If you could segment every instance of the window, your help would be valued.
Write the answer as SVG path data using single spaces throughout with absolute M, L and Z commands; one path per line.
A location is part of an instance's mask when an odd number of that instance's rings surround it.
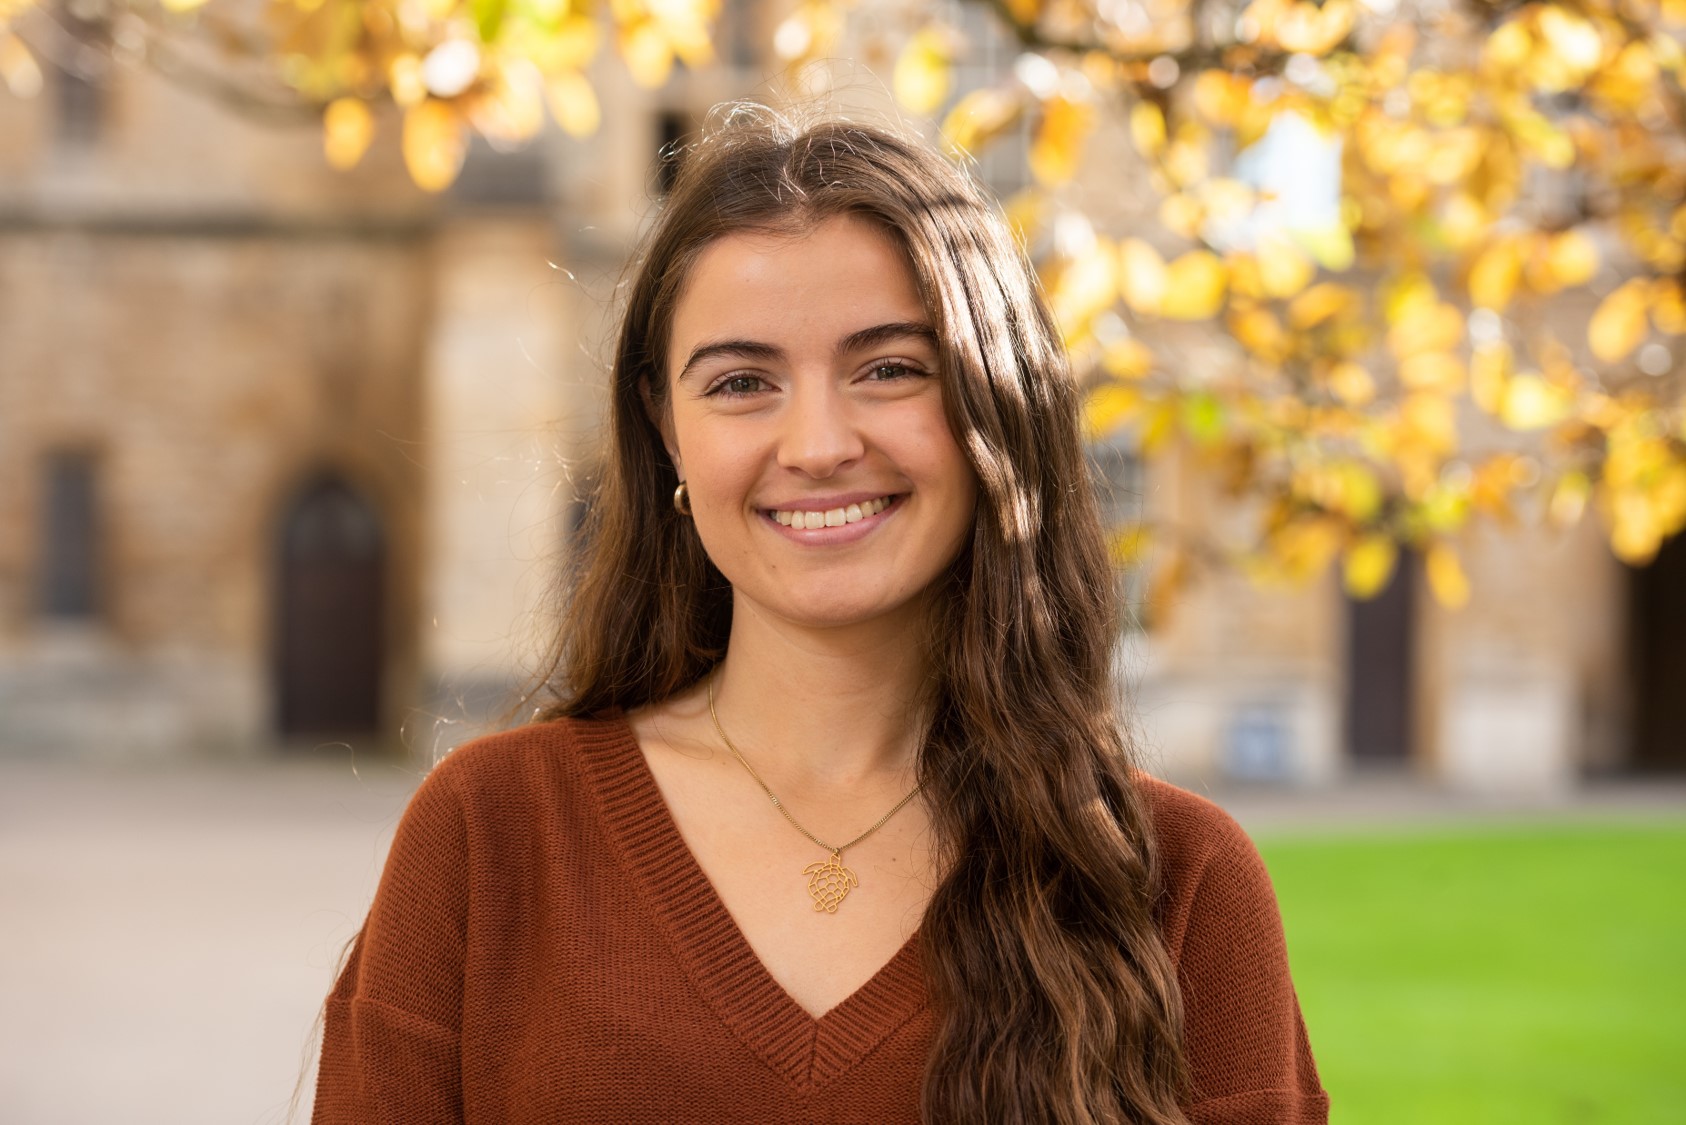
M 967 47 L 954 66 L 952 94 L 936 116 L 938 122 L 963 96 L 977 89 L 995 86 L 1007 80 L 1023 48 L 991 6 L 950 0 L 948 19 L 962 34 Z M 976 176 L 1000 198 L 1007 198 L 1028 186 L 1028 154 L 1034 122 L 1027 117 L 1015 128 L 987 145 L 977 156 Z
M 659 195 L 665 197 L 671 190 L 676 180 L 683 154 L 682 147 L 691 131 L 691 120 L 687 114 L 676 110 L 664 110 L 657 115 L 656 124 L 657 144 L 656 163 L 657 190 Z
M 98 562 L 99 540 L 96 487 L 96 466 L 93 458 L 85 453 L 56 452 L 45 458 L 42 512 L 41 603 L 44 614 L 50 618 L 74 620 L 94 618 L 98 613 Z
M 64 0 L 55 16 L 64 40 L 56 55 L 60 64 L 54 85 L 56 116 L 55 136 L 58 143 L 66 148 L 86 148 L 98 141 L 105 125 L 107 102 L 104 80 L 110 69 L 111 34 L 109 22 L 103 6 L 90 0 Z
M 1135 529 L 1145 518 L 1145 472 L 1143 462 L 1132 446 L 1119 441 L 1091 445 L 1088 450 L 1091 482 L 1096 493 L 1102 527 L 1109 543 L 1129 549 L 1131 543 L 1119 539 L 1136 534 Z M 1140 628 L 1139 614 L 1146 586 L 1140 557 L 1123 564 L 1121 568 L 1122 593 L 1126 604 L 1126 629 L 1132 632 Z

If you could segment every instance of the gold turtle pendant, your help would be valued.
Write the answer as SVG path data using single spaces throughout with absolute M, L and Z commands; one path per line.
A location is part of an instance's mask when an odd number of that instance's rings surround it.
M 842 865 L 839 852 L 834 852 L 827 861 L 812 863 L 802 873 L 809 875 L 809 893 L 814 898 L 814 910 L 835 913 L 851 888 L 859 885 L 859 880 L 853 871 Z

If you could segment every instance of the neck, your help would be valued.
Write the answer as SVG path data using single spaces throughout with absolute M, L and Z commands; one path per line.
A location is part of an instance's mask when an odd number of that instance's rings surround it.
M 715 677 L 714 692 L 721 725 L 734 744 L 772 784 L 775 776 L 789 790 L 855 790 L 887 783 L 905 789 L 913 784 L 916 743 L 920 729 L 919 696 L 927 665 L 917 620 L 884 621 L 828 630 L 797 629 L 765 618 L 740 604 L 734 613 L 728 655 Z

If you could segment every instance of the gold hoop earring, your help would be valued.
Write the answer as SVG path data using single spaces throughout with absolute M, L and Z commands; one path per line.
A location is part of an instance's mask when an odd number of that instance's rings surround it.
M 680 481 L 673 494 L 673 507 L 678 514 L 688 517 L 692 514 L 690 504 L 687 485 L 686 481 Z

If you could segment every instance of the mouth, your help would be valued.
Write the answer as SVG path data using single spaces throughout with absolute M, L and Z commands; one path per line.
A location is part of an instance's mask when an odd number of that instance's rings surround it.
M 781 525 L 797 530 L 802 530 L 844 526 L 856 523 L 881 513 L 896 503 L 901 497 L 892 494 L 842 506 L 821 510 L 797 509 L 767 509 L 764 514 Z

